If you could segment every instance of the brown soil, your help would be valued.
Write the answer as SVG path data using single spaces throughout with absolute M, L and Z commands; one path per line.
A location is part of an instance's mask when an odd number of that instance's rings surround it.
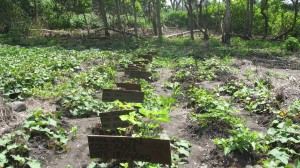
M 223 126 L 212 126 L 204 132 L 199 131 L 195 123 L 190 123 L 187 118 L 188 114 L 194 110 L 186 108 L 187 103 L 183 100 L 170 113 L 171 122 L 161 124 L 163 128 L 163 133 L 167 134 L 170 137 L 175 137 L 187 140 L 191 143 L 190 156 L 186 159 L 188 163 L 179 167 L 191 168 L 228 167 L 245 167 L 251 165 L 255 165 L 257 160 L 254 156 L 238 153 L 233 153 L 226 156 L 224 154 L 212 141 L 213 138 L 218 137 L 226 137 L 229 135 L 220 128 Z M 85 167 L 91 161 L 88 156 L 88 151 L 86 137 L 87 135 L 92 133 L 91 127 L 99 122 L 99 118 L 92 118 L 88 119 L 65 120 L 71 125 L 78 125 L 78 138 L 68 143 L 69 151 L 64 154 L 56 155 L 56 159 L 53 157 L 43 164 L 47 167 L 57 167 L 69 165 L 73 167 Z M 236 115 L 242 118 L 246 118 L 245 124 L 252 130 L 264 133 L 267 130 L 268 122 L 272 120 L 272 117 L 252 114 L 252 115 L 245 111 L 241 110 L 241 112 Z M 172 96 L 173 91 L 165 88 L 164 83 L 173 75 L 173 70 L 160 68 L 155 70 L 159 73 L 159 80 L 151 84 L 155 87 L 155 93 L 168 97 Z M 225 76 L 224 80 L 210 81 L 206 81 L 196 84 L 209 90 L 212 91 L 219 86 L 228 80 Z M 250 64 L 245 64 L 240 66 L 241 72 L 236 73 L 234 77 L 230 77 L 230 79 L 247 80 L 245 74 L 249 68 L 258 68 L 249 61 Z M 299 79 L 298 71 L 289 71 L 278 69 L 272 69 L 272 71 L 283 75 L 284 74 L 291 75 L 297 79 Z M 274 90 L 285 83 L 290 84 L 289 80 L 273 77 L 274 83 L 280 82 L 280 86 L 274 86 Z M 262 77 L 266 74 L 263 74 L 265 68 L 261 67 L 259 72 L 258 70 L 258 76 Z M 290 94 L 286 92 L 286 97 L 290 98 Z M 249 83 L 253 79 L 248 79 Z M 228 100 L 228 97 L 222 97 Z M 90 123 L 87 125 L 84 123 Z
M 185 108 L 187 102 L 183 102 L 173 109 L 170 115 L 172 122 L 168 123 L 163 123 L 162 126 L 165 132 L 170 136 L 175 136 L 182 139 L 188 140 L 192 146 L 190 149 L 190 155 L 187 159 L 188 163 L 182 167 L 192 168 L 197 167 L 201 168 L 214 167 L 253 167 L 249 165 L 255 165 L 255 167 L 261 167 L 256 163 L 258 158 L 252 155 L 242 154 L 238 152 L 232 153 L 225 156 L 223 152 L 219 149 L 216 146 L 212 141 L 213 138 L 218 137 L 224 137 L 228 136 L 224 130 L 219 128 L 223 126 L 221 124 L 217 126 L 212 126 L 204 132 L 199 131 L 197 124 L 188 122 L 187 115 L 194 110 Z M 205 88 L 210 91 L 214 91 L 219 86 L 230 80 L 242 80 L 250 86 L 253 86 L 253 80 L 258 79 L 264 79 L 269 78 L 270 83 L 274 94 L 274 98 L 278 95 L 282 97 L 281 104 L 281 108 L 285 108 L 300 97 L 300 82 L 299 84 L 300 76 L 300 68 L 299 63 L 288 64 L 285 67 L 280 61 L 268 60 L 258 60 L 257 58 L 254 60 L 241 60 L 237 59 L 233 65 L 233 67 L 238 68 L 238 71 L 232 76 L 223 77 L 214 81 L 205 81 L 195 84 L 196 86 Z M 236 108 L 238 108 L 240 112 L 235 115 L 241 118 L 245 118 L 245 124 L 253 131 L 264 133 L 267 131 L 270 123 L 274 119 L 274 115 L 270 114 L 252 114 L 239 108 L 240 104 L 235 104 Z M 248 78 L 245 76 L 250 69 L 254 69 L 253 75 Z M 165 90 L 157 89 L 157 94 L 165 95 Z M 170 74 L 164 74 L 162 70 L 161 77 L 168 77 Z M 160 86 L 159 82 L 164 81 L 162 78 L 154 85 Z M 219 96 L 226 100 L 230 99 L 226 96 Z M 281 69 L 278 68 L 286 68 L 295 69 L 297 70 Z
M 68 166 L 68 165 L 72 167 L 73 168 L 78 168 L 87 167 L 91 160 L 89 157 L 89 152 L 87 139 L 87 135 L 93 134 L 92 133 L 92 127 L 100 123 L 100 118 L 98 117 L 92 117 L 94 118 L 72 119 L 65 119 L 66 123 L 71 127 L 72 126 L 77 126 L 78 130 L 77 131 L 77 136 L 68 142 L 67 146 L 67 150 L 66 152 L 61 154 L 52 152 L 48 153 L 43 152 L 46 150 L 40 150 L 36 148 L 31 151 L 31 155 L 35 158 L 39 158 L 42 162 L 42 167 L 53 168 L 51 167 L 64 168 Z M 72 139 L 72 137 L 69 138 Z
M 187 103 L 185 99 L 181 99 L 181 101 L 174 107 L 170 113 L 171 122 L 161 124 L 163 128 L 163 132 L 169 136 L 187 140 L 191 143 L 190 156 L 186 159 L 188 163 L 179 167 L 194 168 L 227 167 L 245 167 L 248 165 L 256 165 L 256 158 L 254 156 L 238 153 L 233 153 L 226 156 L 223 153 L 211 140 L 216 137 L 227 137 L 229 134 L 221 128 L 225 125 L 214 125 L 210 127 L 204 132 L 198 129 L 197 124 L 188 121 L 188 114 L 195 110 L 187 108 Z M 290 66 L 285 66 L 279 61 L 267 59 L 262 60 L 255 58 L 255 60 L 247 60 L 237 59 L 233 65 L 238 71 L 232 76 L 214 81 L 205 81 L 194 84 L 212 91 L 230 79 L 245 81 L 247 84 L 252 85 L 254 79 L 259 78 L 264 78 L 269 77 L 273 87 L 274 97 L 277 95 L 282 98 L 282 103 L 281 108 L 286 108 L 292 102 L 300 98 L 300 66 L 297 67 L 294 62 L 290 69 L 296 70 L 286 70 Z M 42 161 L 42 167 L 51 167 L 63 168 L 70 166 L 74 168 L 86 167 L 92 161 L 89 157 L 89 152 L 87 140 L 87 135 L 92 134 L 92 130 L 101 120 L 97 117 L 77 119 L 70 119 L 66 118 L 61 121 L 69 130 L 74 124 L 78 127 L 77 136 L 68 142 L 67 147 L 64 152 L 60 151 L 50 150 L 45 146 L 45 142 L 40 142 L 42 139 L 33 139 L 30 143 L 31 150 L 30 156 Z M 252 130 L 264 133 L 268 127 L 268 123 L 272 120 L 272 116 L 267 115 L 265 116 L 253 114 L 251 115 L 247 111 L 240 110 L 241 112 L 235 115 L 242 118 L 246 118 L 246 125 Z M 165 88 L 164 84 L 173 74 L 173 70 L 160 68 L 156 70 L 160 77 L 158 81 L 152 83 L 155 88 L 155 93 L 168 97 L 172 96 L 173 91 Z M 29 110 L 25 113 L 17 113 L 16 125 L 20 125 L 24 119 L 28 111 L 32 111 L 36 109 L 41 108 L 49 112 L 55 112 L 56 106 L 50 102 L 32 99 L 26 101 Z M 254 72 L 248 79 L 245 74 L 254 68 Z M 11 124 L 6 124 L 10 127 L 4 131 L 15 128 Z M 4 132 L 1 124 L 0 136 Z M 230 99 L 225 96 L 219 96 L 227 100 Z M 239 108 L 238 103 L 235 108 Z

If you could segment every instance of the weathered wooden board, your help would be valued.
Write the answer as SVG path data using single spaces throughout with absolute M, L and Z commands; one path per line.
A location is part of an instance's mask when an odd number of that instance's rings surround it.
M 104 113 L 100 113 L 100 117 L 101 125 L 103 129 L 114 129 L 128 127 L 129 125 L 130 124 L 126 121 L 122 121 L 119 117 L 121 115 L 125 115 L 130 114 L 128 113 L 135 111 L 133 110 L 125 110 L 121 111 L 113 111 Z
M 88 138 L 90 157 L 93 158 L 112 159 L 125 160 L 144 161 L 154 163 L 167 164 L 171 165 L 171 160 L 170 141 L 168 140 L 155 139 L 145 138 L 139 138 L 120 136 L 111 136 L 93 135 L 89 135 Z
M 141 91 L 141 84 L 126 83 L 116 83 L 117 87 L 124 88 L 126 90 L 134 90 Z
M 134 61 L 131 63 L 136 64 L 149 64 L 151 62 L 147 60 L 142 60 L 140 61 Z
M 129 63 L 128 68 L 132 67 L 145 68 L 146 68 L 145 64 L 141 63 L 139 64 L 130 64 Z
M 138 58 L 142 58 L 151 62 L 153 61 L 153 55 L 147 54 L 140 54 L 139 53 Z
M 146 68 L 144 64 L 142 65 L 137 65 L 133 64 L 135 65 L 128 65 L 128 67 L 124 69 L 127 70 L 139 70 L 146 71 Z
M 144 92 L 139 91 L 125 90 L 121 90 L 107 89 L 103 89 L 102 101 L 111 102 L 117 100 L 126 102 L 130 102 L 143 103 L 144 97 Z
M 137 71 L 144 72 L 147 70 L 145 69 L 131 68 L 125 68 L 124 73 L 126 75 L 130 75 L 131 70 L 132 71 Z
M 151 72 L 143 71 L 139 71 L 134 70 L 126 72 L 129 76 L 129 77 L 133 78 L 137 78 L 149 80 L 150 78 L 151 76 L 152 78 L 152 74 Z
M 150 51 L 148 52 L 146 53 L 153 56 L 158 54 L 158 52 L 156 51 Z

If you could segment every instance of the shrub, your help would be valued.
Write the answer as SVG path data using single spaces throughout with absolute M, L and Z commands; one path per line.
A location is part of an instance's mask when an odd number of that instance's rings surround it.
M 289 37 L 289 38 L 285 40 L 284 44 L 284 48 L 288 51 L 292 51 L 292 52 L 296 51 L 300 49 L 300 45 L 298 39 L 294 37 Z
M 183 28 L 187 27 L 188 23 L 188 21 L 187 12 L 185 11 L 173 11 L 171 12 L 166 15 L 164 21 L 165 19 L 165 25 L 170 27 L 174 27 Z

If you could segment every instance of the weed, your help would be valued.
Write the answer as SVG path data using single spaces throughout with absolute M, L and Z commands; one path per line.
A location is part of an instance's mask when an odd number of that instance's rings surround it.
M 29 157 L 28 158 L 29 147 L 27 146 L 25 141 L 28 141 L 37 135 L 50 141 L 48 148 L 54 147 L 56 149 L 60 150 L 64 149 L 64 145 L 66 144 L 68 140 L 66 136 L 66 131 L 61 127 L 59 125 L 53 114 L 44 114 L 42 110 L 38 110 L 28 117 L 28 118 L 20 129 L 10 134 L 4 134 L 0 140 L 0 148 L 2 152 L 0 154 L 0 167 L 7 167 L 11 166 L 16 167 L 26 167 L 37 168 L 41 167 L 40 162 Z
M 264 152 L 265 151 L 265 147 L 263 144 L 263 137 L 260 133 L 250 131 L 249 128 L 248 128 L 244 126 L 240 126 L 234 130 L 230 130 L 231 135 L 230 137 L 226 139 L 222 138 L 223 139 L 217 139 L 219 138 L 214 139 L 214 143 L 215 143 L 223 148 L 224 150 L 225 155 L 231 152 L 232 151 L 238 150 L 242 153 L 246 151 L 246 152 L 259 154 Z

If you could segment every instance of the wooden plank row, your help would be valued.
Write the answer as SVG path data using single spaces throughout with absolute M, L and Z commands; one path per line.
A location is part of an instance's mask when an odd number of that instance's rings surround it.
M 144 99 L 144 92 L 139 91 L 125 90 L 106 89 L 103 89 L 102 100 L 103 101 L 107 102 L 111 102 L 117 100 L 126 102 L 130 102 L 143 103 Z
M 112 159 L 123 160 L 127 160 L 144 161 L 154 163 L 166 164 L 171 165 L 171 158 L 170 141 L 168 140 L 157 139 L 145 138 L 140 138 L 121 136 L 115 136 L 93 135 L 89 135 L 88 140 L 90 156 L 92 158 Z

